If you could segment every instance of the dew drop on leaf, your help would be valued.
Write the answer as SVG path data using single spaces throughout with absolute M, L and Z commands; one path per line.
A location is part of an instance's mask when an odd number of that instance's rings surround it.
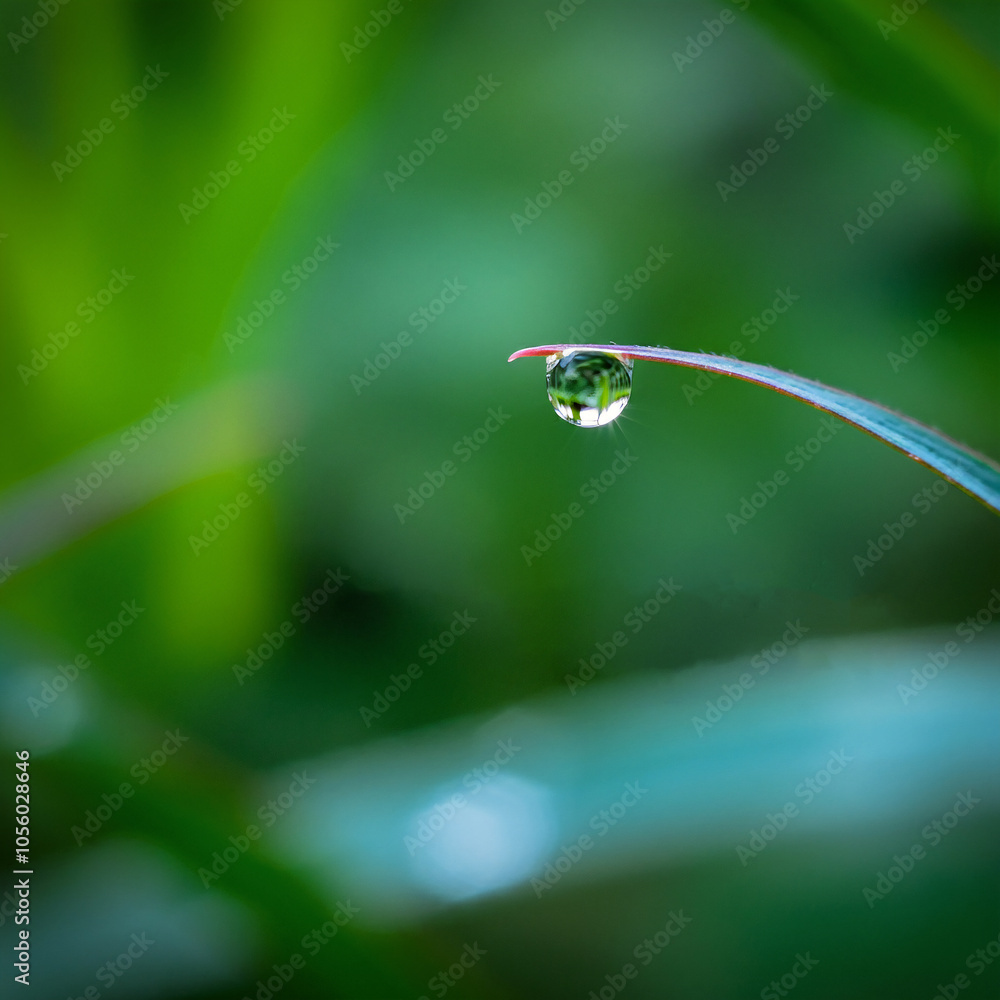
M 608 424 L 621 414 L 630 398 L 634 360 L 605 352 L 571 350 L 550 355 L 546 364 L 546 377 L 548 396 L 556 413 L 563 419 L 576 426 L 595 427 Z

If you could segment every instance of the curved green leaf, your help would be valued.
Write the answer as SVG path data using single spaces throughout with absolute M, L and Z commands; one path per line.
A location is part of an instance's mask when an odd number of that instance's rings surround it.
M 531 356 L 542 356 L 569 350 L 604 351 L 631 358 L 662 362 L 724 374 L 771 388 L 835 415 L 890 445 L 945 478 L 1000 514 L 1000 465 L 932 428 L 877 403 L 801 376 L 729 357 L 634 345 L 590 345 L 564 344 L 528 348 L 515 352 L 508 360 Z

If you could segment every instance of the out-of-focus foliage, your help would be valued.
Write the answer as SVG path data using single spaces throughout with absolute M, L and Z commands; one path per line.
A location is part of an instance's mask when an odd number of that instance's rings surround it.
M 511 350 L 533 343 L 596 340 L 739 354 L 877 399 L 998 457 L 998 11 L 993 3 L 753 0 L 722 8 L 698 3 L 368 4 L 311 0 L 8 0 L 0 5 L 0 409 L 6 430 L 0 478 L 0 706 L 4 749 L 32 749 L 35 970 L 40 996 L 80 996 L 138 933 L 157 941 L 114 985 L 115 996 L 254 997 L 295 953 L 305 958 L 282 997 L 440 996 L 439 972 L 468 957 L 455 997 L 588 996 L 636 961 L 629 997 L 758 996 L 810 950 L 822 963 L 795 987 L 801 997 L 926 997 L 964 971 L 985 997 L 998 966 L 970 973 L 965 958 L 997 938 L 996 624 L 1000 522 L 986 509 L 861 433 L 752 386 L 644 364 L 623 418 L 608 429 L 574 430 L 551 414 L 540 362 L 504 363 Z M 874 906 L 862 894 L 916 842 L 928 857 Z M 749 864 L 736 851 L 789 800 L 802 812 Z M 646 966 L 633 952 L 682 908 L 694 921 Z M 589 830 L 596 845 L 539 896 L 536 880 Z M 934 846 L 922 831 L 971 791 L 981 802 Z M 855 757 L 813 803 L 794 791 L 840 753 Z M 623 799 L 629 782 L 649 788 L 603 836 L 590 820 Z M 918 668 L 935 676 L 919 694 L 903 694 Z

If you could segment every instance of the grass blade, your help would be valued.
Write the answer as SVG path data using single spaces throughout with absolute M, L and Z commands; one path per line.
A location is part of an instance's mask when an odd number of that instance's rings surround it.
M 605 351 L 631 358 L 668 363 L 723 374 L 768 387 L 835 415 L 890 445 L 948 480 L 1000 514 L 1000 465 L 936 430 L 911 418 L 872 401 L 795 374 L 729 357 L 635 345 L 588 345 L 564 344 L 527 348 L 510 355 L 509 361 L 528 356 L 543 356 L 567 350 Z

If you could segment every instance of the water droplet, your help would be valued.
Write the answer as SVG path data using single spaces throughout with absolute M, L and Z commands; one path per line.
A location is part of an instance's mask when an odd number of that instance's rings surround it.
M 548 396 L 556 413 L 563 419 L 576 426 L 595 427 L 608 424 L 621 414 L 629 399 L 632 383 L 633 359 L 606 352 L 569 350 L 551 355 L 547 358 L 546 377 Z

